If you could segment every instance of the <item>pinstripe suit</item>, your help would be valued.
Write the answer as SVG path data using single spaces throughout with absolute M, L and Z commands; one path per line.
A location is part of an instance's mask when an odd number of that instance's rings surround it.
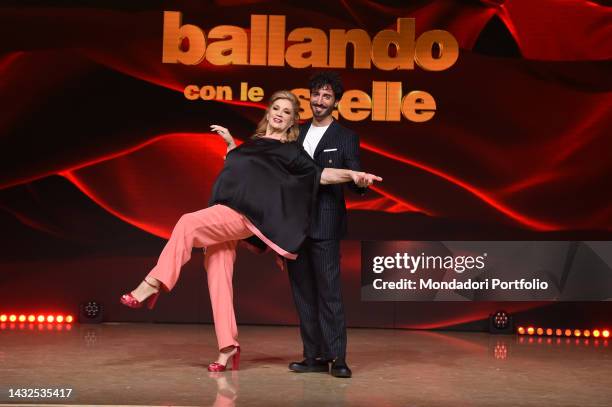
M 342 184 L 320 186 L 317 204 L 313 212 L 308 236 L 298 252 L 298 258 L 294 261 L 288 261 L 289 275 L 294 299 L 300 320 L 300 331 L 304 347 L 304 357 L 309 358 L 322 357 L 326 359 L 345 357 L 347 340 L 345 319 L 341 293 L 340 264 L 340 239 L 345 235 L 347 227 L 346 209 Z M 360 171 L 359 142 L 357 135 L 334 120 L 330 125 L 317 146 L 314 155 L 314 161 L 322 167 L 345 168 Z M 303 144 L 310 122 L 301 126 L 298 143 Z M 361 194 L 366 190 L 350 183 L 351 187 Z

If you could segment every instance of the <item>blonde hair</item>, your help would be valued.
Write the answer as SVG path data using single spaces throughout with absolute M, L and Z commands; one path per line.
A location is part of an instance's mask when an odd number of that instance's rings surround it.
M 298 99 L 294 94 L 287 90 L 279 90 L 272 95 L 267 106 L 265 115 L 258 124 L 253 138 L 257 138 L 265 136 L 268 125 L 268 118 L 269 112 L 273 104 L 278 100 L 283 99 L 287 100 L 291 103 L 293 110 L 293 123 L 287 130 L 286 135 L 286 139 L 280 141 L 287 142 L 285 141 L 292 142 L 297 140 L 299 136 L 299 110 L 300 108 Z

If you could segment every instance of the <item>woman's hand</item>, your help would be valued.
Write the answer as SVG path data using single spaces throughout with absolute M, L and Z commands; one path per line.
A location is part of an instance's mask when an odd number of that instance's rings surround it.
M 217 125 L 211 125 L 210 127 L 213 132 L 215 132 L 221 136 L 226 143 L 227 145 L 227 153 L 231 150 L 236 147 L 236 145 L 232 136 L 227 128 Z
M 359 187 L 367 187 L 371 185 L 376 181 L 381 182 L 382 178 L 373 174 L 367 173 L 366 172 L 352 171 L 351 173 L 351 177 L 354 183 Z

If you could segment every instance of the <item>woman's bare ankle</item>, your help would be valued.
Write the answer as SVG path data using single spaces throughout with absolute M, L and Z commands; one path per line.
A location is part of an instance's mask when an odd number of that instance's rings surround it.
M 144 282 L 150 286 L 150 287 L 155 288 L 159 290 L 161 286 L 161 282 L 158 280 L 152 277 L 145 277 Z
M 239 348 L 235 345 L 230 345 L 219 350 L 219 357 L 218 355 L 217 363 L 219 363 L 223 365 L 226 365 L 229 359 L 237 352 L 237 348 Z
M 134 298 L 140 302 L 144 301 L 145 299 L 159 291 L 159 287 L 154 286 L 145 278 L 131 293 Z M 154 279 L 149 279 L 152 280 Z M 158 280 L 153 280 L 156 281 Z
M 228 346 L 223 348 L 218 352 L 223 353 L 230 353 L 238 346 L 234 345 L 230 345 Z

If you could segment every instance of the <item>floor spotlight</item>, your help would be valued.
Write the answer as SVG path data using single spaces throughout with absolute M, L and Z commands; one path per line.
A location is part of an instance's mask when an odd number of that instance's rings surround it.
M 505 311 L 501 310 L 489 315 L 489 332 L 493 334 L 513 334 L 513 325 L 512 316 Z
M 80 304 L 79 311 L 79 323 L 101 323 L 103 319 L 103 307 L 101 303 L 92 300 L 85 303 Z M 69 322 L 67 318 L 65 322 Z

